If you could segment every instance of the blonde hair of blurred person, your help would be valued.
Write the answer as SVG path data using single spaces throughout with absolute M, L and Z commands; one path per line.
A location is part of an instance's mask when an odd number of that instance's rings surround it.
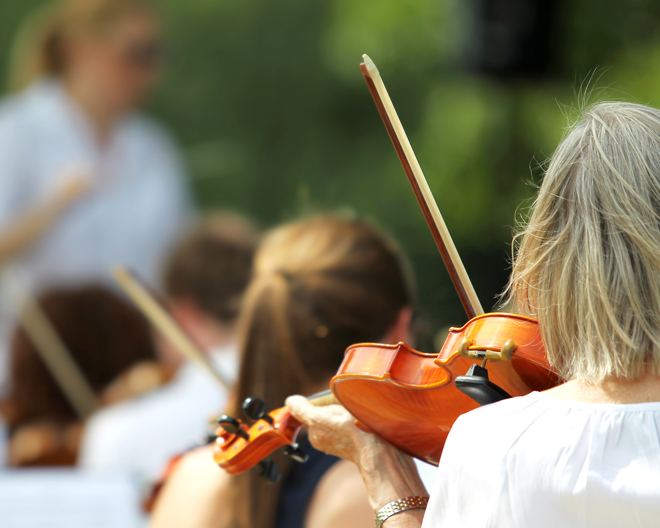
M 185 361 L 180 351 L 163 338 L 159 338 L 157 350 L 161 361 L 174 375 L 168 384 L 140 398 L 105 409 L 93 416 L 86 427 L 79 464 L 89 469 L 121 470 L 134 474 L 147 483 L 155 482 L 171 458 L 194 446 L 208 431 L 208 419 L 224 409 L 230 395 L 217 381 L 198 365 Z M 236 379 L 239 362 L 236 329 L 236 320 L 249 279 L 258 237 L 256 229 L 248 219 L 234 213 L 218 212 L 204 217 L 191 227 L 174 246 L 166 263 L 163 279 L 166 302 L 175 319 L 207 354 L 215 369 L 232 382 Z
M 45 77 L 61 78 L 70 95 L 94 123 L 99 139 L 103 139 L 114 120 L 134 107 L 152 88 L 158 76 L 163 50 L 161 28 L 151 3 L 146 0 L 58 0 L 45 6 L 29 19 L 17 39 L 11 63 L 10 88 L 16 92 L 24 90 L 36 81 Z
M 133 113 L 136 107 L 152 89 L 159 76 L 164 57 L 163 35 L 159 16 L 148 0 L 57 0 L 42 7 L 25 22 L 16 39 L 11 61 L 10 84 L 16 94 L 0 103 L 0 139 L 3 145 L 0 160 L 5 175 L 0 191 L 0 261 L 19 255 L 44 236 L 72 209 L 80 209 L 79 201 L 98 201 L 110 192 L 109 187 L 130 184 L 135 186 L 133 208 L 149 210 L 159 200 L 167 205 L 173 219 L 178 220 L 189 205 L 175 145 L 156 124 Z M 159 173 L 161 192 L 145 188 L 147 176 L 141 180 L 116 161 L 133 164 L 131 172 Z M 154 241 L 169 236 L 174 228 L 163 220 L 161 233 L 151 230 Z M 105 229 L 113 230 L 113 222 L 104 222 Z M 150 273 L 155 272 L 155 263 L 152 258 Z M 18 181 L 14 173 L 20 173 L 23 181 Z M 133 233 L 143 234 L 136 225 Z
M 246 294 L 239 322 L 242 360 L 233 415 L 241 417 L 240 404 L 247 396 L 260 397 L 270 409 L 279 408 L 289 394 L 300 393 L 309 394 L 326 389 L 342 360 L 345 349 L 352 343 L 374 341 L 396 342 L 407 339 L 413 299 L 411 281 L 399 250 L 371 226 L 361 221 L 335 216 L 320 216 L 276 228 L 266 237 L 255 258 L 254 275 Z M 350 463 L 311 457 L 306 464 L 296 465 L 283 456 L 273 456 L 282 469 L 282 479 L 275 485 L 264 483 L 255 470 L 231 477 L 214 464 L 210 448 L 202 448 L 185 457 L 158 499 L 152 520 L 153 528 L 186 526 L 192 528 L 317 528 L 341 525 L 345 528 L 368 525 L 371 521 L 371 513 L 360 475 Z M 291 498 L 296 489 L 288 487 L 295 479 L 310 497 Z M 319 478 L 313 476 L 319 470 L 317 464 L 330 466 Z

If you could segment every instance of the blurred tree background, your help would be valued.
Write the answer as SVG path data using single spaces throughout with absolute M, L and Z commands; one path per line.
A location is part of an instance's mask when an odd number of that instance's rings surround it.
M 373 220 L 398 239 L 413 262 L 418 277 L 420 304 L 431 332 L 450 325 L 461 325 L 466 319 L 358 68 L 362 53 L 368 53 L 378 65 L 448 225 L 486 310 L 493 307 L 507 280 L 512 228 L 526 210 L 519 205 L 533 196 L 543 161 L 552 153 L 574 108 L 584 101 L 591 85 L 600 88 L 590 97 L 625 99 L 660 105 L 660 3 L 650 0 L 325 0 L 313 2 L 300 0 L 156 0 L 168 21 L 172 58 L 162 84 L 147 110 L 168 125 L 182 145 L 190 168 L 191 185 L 201 208 L 228 207 L 251 214 L 265 227 L 314 211 L 348 210 Z M 0 12 L 0 71 L 5 72 L 15 29 L 40 0 L 4 0 Z M 428 338 L 423 347 L 434 346 Z

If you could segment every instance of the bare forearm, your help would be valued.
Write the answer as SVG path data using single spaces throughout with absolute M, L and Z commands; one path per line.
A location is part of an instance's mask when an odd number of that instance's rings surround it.
M 390 502 L 405 498 L 428 495 L 420 479 L 413 460 L 388 444 L 380 443 L 377 448 L 362 452 L 358 465 L 367 489 L 371 505 L 375 513 Z M 396 514 L 385 521 L 384 528 L 412 528 L 421 526 L 424 513 L 422 509 L 414 509 Z
M 0 261 L 3 261 L 25 251 L 43 235 L 58 216 L 60 212 L 59 204 L 49 204 L 40 209 L 27 212 L 0 234 Z
M 24 212 L 0 234 L 0 262 L 4 261 L 24 252 L 39 240 L 65 211 L 89 189 L 89 183 L 85 177 L 74 175 L 65 181 L 49 200 Z
M 412 458 L 402 453 L 376 436 L 367 433 L 357 428 L 353 417 L 343 408 L 337 405 L 318 407 L 311 405 L 304 397 L 295 396 L 287 398 L 287 405 L 296 418 L 309 426 L 310 440 L 316 448 L 350 461 L 358 467 L 367 491 L 370 505 L 375 513 L 391 502 L 413 497 L 427 497 L 427 492 L 420 478 Z M 415 528 L 421 526 L 424 510 L 412 509 L 393 515 L 385 521 L 384 528 Z

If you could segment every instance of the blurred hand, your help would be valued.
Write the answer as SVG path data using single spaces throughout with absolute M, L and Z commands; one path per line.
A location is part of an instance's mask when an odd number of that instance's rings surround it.
M 79 199 L 91 189 L 91 180 L 87 175 L 81 172 L 72 172 L 57 184 L 55 191 L 55 201 L 64 208 L 70 205 Z

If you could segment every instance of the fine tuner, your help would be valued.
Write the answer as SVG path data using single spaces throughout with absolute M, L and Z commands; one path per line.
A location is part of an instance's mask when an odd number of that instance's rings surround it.
M 461 357 L 476 360 L 481 360 L 481 365 L 471 365 L 465 375 L 456 377 L 455 384 L 459 390 L 481 405 L 485 405 L 512 397 L 510 394 L 498 385 L 490 381 L 486 365 L 487 361 L 496 362 L 508 362 L 512 360 L 514 353 L 518 347 L 514 340 L 509 339 L 498 349 L 480 348 L 476 347 L 472 348 L 473 343 L 468 337 L 464 337 L 459 341 L 457 352 Z
M 463 337 L 459 343 L 458 350 L 459 355 L 465 358 L 471 359 L 482 360 L 482 367 L 485 367 L 487 361 L 497 362 L 504 361 L 510 361 L 517 346 L 516 342 L 509 338 L 499 350 L 483 349 L 475 348 L 471 349 L 472 342 L 468 337 Z

